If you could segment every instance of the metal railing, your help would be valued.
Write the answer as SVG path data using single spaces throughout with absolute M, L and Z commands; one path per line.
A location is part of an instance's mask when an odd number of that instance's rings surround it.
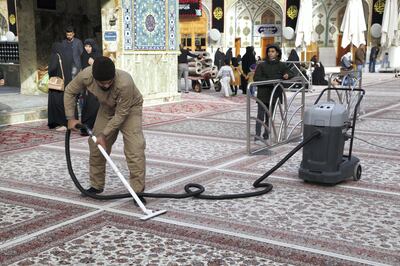
M 350 70 L 352 71 L 343 71 L 336 73 L 330 73 L 328 81 L 328 88 L 336 88 L 334 87 L 342 88 L 347 88 L 351 90 L 348 90 L 329 90 L 327 94 L 327 101 L 334 101 L 344 105 L 348 112 L 350 118 L 352 118 L 354 114 L 355 106 L 357 103 L 361 92 L 358 90 L 362 88 L 362 72 L 360 71 Z M 357 110 L 362 113 L 364 112 L 361 105 Z M 334 91 L 334 96 L 330 93 Z M 357 112 L 357 117 L 359 114 Z
M 306 82 L 305 78 L 299 77 L 291 80 L 273 80 L 248 83 L 247 92 L 246 124 L 247 128 L 247 143 L 246 145 L 248 154 L 252 154 L 266 148 L 280 145 L 297 139 L 302 136 L 303 128 L 303 122 L 305 103 L 305 86 Z M 256 97 L 251 95 L 251 88 L 258 89 L 259 86 L 265 86 L 269 84 L 272 89 L 269 105 L 274 110 L 270 110 L 261 100 Z M 252 112 L 251 103 L 254 102 L 263 109 L 268 116 L 268 125 L 256 117 L 252 116 Z M 261 129 L 267 132 L 269 137 L 267 141 L 251 132 L 252 120 L 261 125 Z M 253 138 L 257 141 L 261 141 L 262 145 L 252 145 Z M 295 106 L 295 100 L 299 98 L 300 97 L 300 106 Z M 301 86 L 295 90 L 293 90 L 295 84 L 301 84 Z M 289 91 L 292 94 L 289 99 L 287 94 Z M 281 102 L 279 95 L 282 91 Z M 289 88 L 286 88 L 285 84 L 289 84 Z M 254 150 L 252 146 L 258 146 Z M 297 113 L 300 117 L 296 117 Z M 298 132 L 294 131 L 298 128 Z
M 303 78 L 308 85 L 307 86 L 306 90 L 309 91 L 313 91 L 312 82 L 312 74 L 311 76 L 312 70 L 312 62 L 308 61 L 286 61 L 283 63 L 286 63 L 290 69 L 291 72 L 297 76 Z

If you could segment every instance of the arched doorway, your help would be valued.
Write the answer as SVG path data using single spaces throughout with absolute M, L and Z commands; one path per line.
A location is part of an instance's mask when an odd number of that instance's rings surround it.
M 266 58 L 266 47 L 271 44 L 275 43 L 275 37 L 271 36 L 272 37 L 261 37 L 261 57 L 262 59 Z M 275 15 L 271 10 L 267 9 L 261 16 L 261 24 L 275 24 Z

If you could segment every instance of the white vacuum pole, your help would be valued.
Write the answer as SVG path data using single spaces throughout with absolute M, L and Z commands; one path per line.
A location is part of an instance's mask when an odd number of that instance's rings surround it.
M 105 150 L 100 144 L 97 144 L 97 146 L 107 161 L 111 166 L 122 182 L 126 188 L 130 193 L 143 212 L 145 213 L 145 216 L 144 216 L 139 219 L 143 220 L 147 220 L 159 215 L 166 213 L 166 210 L 153 211 L 146 208 L 135 192 L 131 187 L 119 170 Z M 97 138 L 88 130 L 88 132 L 95 144 L 97 142 Z

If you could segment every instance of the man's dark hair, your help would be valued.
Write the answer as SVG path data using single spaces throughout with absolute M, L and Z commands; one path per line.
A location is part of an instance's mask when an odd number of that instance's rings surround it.
M 281 50 L 279 46 L 275 44 L 273 44 L 269 45 L 266 49 L 267 59 L 268 57 L 268 50 L 272 48 L 276 50 L 277 54 L 277 59 L 280 60 L 281 60 L 282 54 Z
M 100 56 L 94 60 L 94 62 L 92 66 L 92 74 L 94 79 L 98 81 L 108 81 L 114 79 L 115 75 L 115 66 L 113 62 L 110 58 L 102 56 Z
M 65 30 L 66 33 L 73 32 L 75 32 L 74 27 L 70 25 L 66 27 Z

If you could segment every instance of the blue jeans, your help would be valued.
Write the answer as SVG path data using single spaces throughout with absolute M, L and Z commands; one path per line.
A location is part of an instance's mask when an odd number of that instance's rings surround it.
M 374 73 L 375 72 L 375 68 L 376 60 L 371 60 L 369 63 L 369 71 L 370 73 Z

